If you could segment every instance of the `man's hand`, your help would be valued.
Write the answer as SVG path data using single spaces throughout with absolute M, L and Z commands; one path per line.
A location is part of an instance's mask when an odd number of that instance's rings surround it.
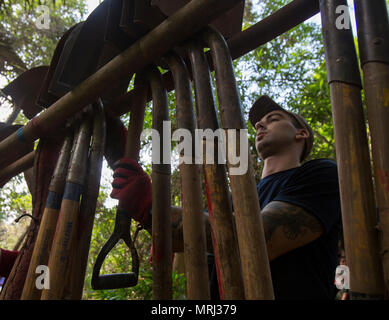
M 113 175 L 114 179 L 112 184 L 113 188 L 112 192 L 110 196 L 115 199 L 119 199 L 119 205 L 121 209 L 126 210 L 131 217 L 143 225 L 149 224 L 150 220 L 149 212 L 152 202 L 152 187 L 150 178 L 144 171 L 140 165 L 134 159 L 128 158 L 122 158 L 117 165 Z

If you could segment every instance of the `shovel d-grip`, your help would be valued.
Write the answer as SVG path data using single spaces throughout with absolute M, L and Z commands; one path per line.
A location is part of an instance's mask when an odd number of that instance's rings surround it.
M 112 234 L 99 253 L 94 266 L 91 283 L 93 289 L 96 290 L 113 289 L 131 287 L 137 285 L 138 281 L 139 267 L 139 258 L 134 243 L 137 235 L 140 228 L 138 227 L 134 236 L 134 241 L 132 241 L 130 232 L 131 222 L 131 217 L 127 212 L 119 208 L 118 207 L 116 214 L 115 226 Z M 121 238 L 131 251 L 132 261 L 132 272 L 128 273 L 120 273 L 100 275 L 100 270 L 104 260 L 108 254 L 119 241 Z
M 93 289 L 97 290 L 106 289 L 112 289 L 130 287 L 137 285 L 139 270 L 139 258 L 134 243 L 138 233 L 143 227 L 139 224 L 134 235 L 134 239 L 132 242 L 130 231 L 132 214 L 123 210 L 119 200 L 114 230 L 112 234 L 99 253 L 94 266 L 91 284 Z M 124 156 L 128 158 L 139 159 L 140 141 L 140 136 L 142 131 L 144 120 L 144 112 L 147 100 L 148 88 L 144 82 L 141 74 L 137 74 L 135 79 L 134 86 L 141 90 L 142 93 L 139 97 L 139 101 L 136 101 L 136 105 L 131 112 L 130 123 L 128 129 Z M 121 238 L 131 250 L 132 260 L 132 272 L 128 273 L 123 273 L 104 275 L 99 275 L 102 264 L 107 255 L 118 242 Z

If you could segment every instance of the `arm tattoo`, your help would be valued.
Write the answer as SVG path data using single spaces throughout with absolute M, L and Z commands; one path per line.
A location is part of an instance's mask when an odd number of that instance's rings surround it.
M 281 228 L 285 237 L 290 240 L 296 240 L 299 236 L 303 236 L 309 231 L 312 233 L 320 233 L 323 231 L 323 227 L 316 217 L 308 213 L 303 209 L 297 206 L 285 202 L 277 201 L 272 201 L 263 209 L 262 214 L 265 232 L 266 242 L 269 242 L 273 234 L 277 228 Z

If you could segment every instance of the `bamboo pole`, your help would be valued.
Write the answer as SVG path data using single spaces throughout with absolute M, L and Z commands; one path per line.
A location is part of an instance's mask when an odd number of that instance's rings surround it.
M 56 130 L 60 126 L 64 124 L 67 119 L 95 100 L 125 76 L 140 70 L 165 53 L 173 46 L 189 37 L 222 13 L 235 6 L 240 0 L 198 0 L 190 2 L 165 20 L 142 38 L 102 67 L 95 73 L 57 101 L 47 109 L 36 117 L 28 122 L 24 127 L 0 142 L 0 169 L 21 157 L 21 150 L 26 143 L 34 141 L 43 135 Z
M 337 29 L 336 24 L 336 7 L 342 5 L 347 6 L 346 0 L 320 0 L 328 79 L 330 89 L 334 126 L 340 189 L 343 226 L 346 256 L 350 271 L 350 293 L 351 299 L 374 299 L 381 298 L 383 294 L 383 287 L 382 266 L 380 261 L 377 232 L 375 228 L 377 223 L 375 203 L 366 130 L 362 106 L 360 77 L 352 32 L 350 29 Z
M 49 188 L 46 204 L 42 217 L 28 270 L 21 297 L 22 300 L 39 300 L 41 296 L 41 291 L 36 286 L 36 268 L 40 265 L 47 265 L 48 263 L 51 247 L 55 231 L 65 184 L 66 174 L 71 153 L 73 137 L 73 133 L 67 135 L 64 141 Z
M 8 166 L 0 171 L 0 188 L 1 188 L 13 177 L 33 167 L 34 163 L 35 151 L 32 151 L 26 155 Z
M 253 168 L 251 162 L 251 157 L 247 156 L 247 169 L 246 173 L 233 175 L 231 172 L 235 167 L 230 158 L 230 150 L 227 150 L 227 164 L 230 174 L 230 181 L 234 206 L 235 218 L 240 254 L 245 294 L 246 299 L 274 299 L 274 296 L 263 226 L 260 216 L 260 209 Z M 210 28 L 206 28 L 203 34 L 203 38 L 207 43 L 210 48 L 215 71 L 217 90 L 219 101 L 219 111 L 223 129 L 234 129 L 236 133 L 236 144 L 237 150 L 240 150 L 240 141 L 241 129 L 245 129 L 241 108 L 239 95 L 235 80 L 232 62 L 227 45 L 223 37 L 216 31 Z M 231 150 L 234 154 L 238 154 L 235 150 Z M 248 145 L 247 147 L 247 155 L 249 154 Z M 228 148 L 232 148 L 231 144 Z
M 354 0 L 358 29 L 359 49 L 364 79 L 364 88 L 368 115 L 369 127 L 371 134 L 375 189 L 378 209 L 378 217 L 379 221 L 378 226 L 380 233 L 381 259 L 383 264 L 385 291 L 385 298 L 389 300 L 389 181 L 389 68 L 389 27 L 387 9 L 386 4 L 384 0 L 378 0 L 373 2 Z
M 55 233 L 49 259 L 48 265 L 50 276 L 50 288 L 44 288 L 41 297 L 42 300 L 55 300 L 62 299 L 69 271 L 71 253 L 72 247 L 76 244 L 77 228 L 79 217 L 79 203 L 83 192 L 86 172 L 86 168 L 91 132 L 91 121 L 87 115 L 81 124 L 78 136 L 75 140 L 75 147 L 68 171 L 66 182 Z
M 165 58 L 173 75 L 175 85 L 176 99 L 176 113 L 177 125 L 179 129 L 184 129 L 189 133 L 192 138 L 191 149 L 192 153 L 190 158 L 185 158 L 181 154 L 179 168 L 180 172 L 183 218 L 184 255 L 185 259 L 187 286 L 187 293 L 188 299 L 195 300 L 209 300 L 210 296 L 206 247 L 205 224 L 203 217 L 202 196 L 200 170 L 200 165 L 196 164 L 194 151 L 195 149 L 195 123 L 192 98 L 192 92 L 188 70 L 182 58 L 172 52 L 164 57 Z
M 238 246 L 234 226 L 233 217 L 228 188 L 225 165 L 216 162 L 213 164 L 203 163 L 203 169 L 205 182 L 207 191 L 208 209 L 212 231 L 212 238 L 216 267 L 218 271 L 218 275 L 219 295 L 221 299 L 231 300 L 240 299 L 244 299 L 243 280 L 242 280 Z M 188 47 L 188 52 L 191 63 L 195 92 L 197 125 L 199 129 L 210 129 L 216 132 L 219 128 L 215 104 L 211 85 L 210 70 L 202 46 L 195 42 L 191 42 Z M 218 159 L 219 151 L 218 144 L 214 143 L 214 159 Z
M 171 206 L 170 181 L 171 168 L 170 161 L 170 147 L 163 144 L 165 140 L 170 139 L 170 132 L 165 131 L 163 125 L 165 121 L 169 121 L 169 115 L 167 94 L 162 84 L 161 75 L 156 67 L 151 67 L 147 73 L 150 84 L 153 100 L 153 112 L 152 117 L 153 129 L 159 133 L 159 155 L 158 159 L 159 165 L 154 159 L 156 158 L 153 154 L 152 175 L 152 181 L 153 185 L 152 192 L 152 243 L 153 249 L 152 253 L 153 279 L 153 300 L 168 300 L 172 299 L 172 247 Z M 157 146 L 153 144 L 153 149 Z

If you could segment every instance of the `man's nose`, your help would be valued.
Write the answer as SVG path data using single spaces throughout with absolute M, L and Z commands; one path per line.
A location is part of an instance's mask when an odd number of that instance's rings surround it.
M 258 121 L 255 125 L 256 132 L 257 131 L 260 129 L 265 129 L 264 125 L 262 121 Z

